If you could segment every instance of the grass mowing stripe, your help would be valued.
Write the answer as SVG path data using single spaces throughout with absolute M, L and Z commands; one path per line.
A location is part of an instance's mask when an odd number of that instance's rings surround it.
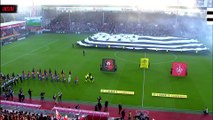
M 6 46 L 2 46 L 2 47 L 6 47 L 7 46 L 8 48 L 6 49 L 2 49 L 2 52 L 12 49 L 15 47 L 17 47 L 21 44 L 15 44 L 11 43 L 13 44 L 8 44 L 8 46 L 6 45 Z M 18 42 L 18 41 L 17 40 L 17 42 Z M 9 46 L 9 45 L 10 45 L 11 46 Z
M 52 41 L 54 42 L 51 42 L 38 48 L 34 49 L 31 51 L 20 56 L 16 57 L 16 58 L 9 61 L 1 65 L 4 66 L 19 59 L 34 52 L 42 48 L 46 47 L 46 46 L 56 42 L 57 41 Z
M 143 74 L 144 78 L 143 76 L 143 82 L 142 95 L 142 108 L 144 105 L 144 95 L 145 91 L 144 93 L 145 83 L 145 67 L 144 69 L 144 76 Z M 145 58 L 146 56 L 146 51 L 144 56 Z
M 162 62 L 155 62 L 151 64 L 163 64 L 173 62 L 179 58 L 174 54 L 173 53 L 174 59 Z
M 119 52 L 115 52 L 114 55 L 115 57 L 125 62 L 130 62 L 131 63 L 138 64 L 138 62 L 136 62 L 123 58 L 118 56 L 117 53 Z

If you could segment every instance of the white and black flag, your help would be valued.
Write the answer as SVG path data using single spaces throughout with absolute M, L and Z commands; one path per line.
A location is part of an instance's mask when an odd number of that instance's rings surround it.
M 213 8 L 207 8 L 207 24 L 212 25 L 213 25 Z

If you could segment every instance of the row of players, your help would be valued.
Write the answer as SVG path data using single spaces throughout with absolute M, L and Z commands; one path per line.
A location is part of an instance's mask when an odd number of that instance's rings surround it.
M 48 73 L 46 69 L 44 69 L 43 73 L 41 69 L 40 69 L 36 72 L 34 68 L 33 67 L 32 72 L 28 71 L 26 75 L 25 71 L 22 71 L 22 75 L 21 73 L 20 78 L 22 80 L 33 78 L 31 79 L 36 79 L 36 75 L 38 79 L 41 80 L 46 80 L 44 79 L 48 80 L 50 77 L 52 81 L 56 80 L 57 82 L 60 81 L 60 76 L 59 71 L 58 73 L 55 69 L 54 74 L 51 69 L 49 69 Z M 87 73 L 85 76 L 85 82 L 90 81 L 90 82 L 94 82 L 94 78 L 92 74 L 91 73 Z M 66 80 L 66 76 L 64 70 L 61 71 L 61 76 L 62 82 L 65 82 Z M 71 82 L 72 74 L 72 73 L 70 70 L 69 73 L 68 77 L 67 79 L 69 84 Z M 74 82 L 76 85 L 78 82 L 78 76 L 76 76 Z M 12 74 L 12 78 L 16 77 L 15 76 L 13 72 Z M 9 77 L 5 77 L 8 78 L 9 80 Z M 6 75 L 9 76 L 9 75 L 10 74 Z

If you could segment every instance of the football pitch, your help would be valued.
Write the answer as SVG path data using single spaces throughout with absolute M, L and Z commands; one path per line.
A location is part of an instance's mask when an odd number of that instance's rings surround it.
M 134 107 L 150 109 L 155 109 L 185 111 L 200 111 L 207 107 L 208 107 L 210 112 L 212 111 L 212 103 L 213 99 L 212 92 L 212 55 L 203 55 L 195 54 L 193 55 L 181 53 L 171 53 L 136 51 L 113 49 L 85 48 L 71 45 L 89 36 L 87 35 L 50 34 L 39 35 L 31 36 L 23 40 L 1 47 L 1 69 L 4 74 L 10 73 L 21 74 L 22 70 L 28 71 L 28 70 L 32 71 L 33 67 L 37 70 L 41 68 L 42 70 L 51 68 L 53 72 L 56 69 L 59 73 L 63 68 L 67 77 L 70 69 L 72 72 L 72 80 L 70 84 L 61 82 L 54 82 L 43 80 L 44 81 L 37 80 L 24 80 L 24 82 L 13 87 L 14 92 L 17 97 L 20 87 L 28 99 L 28 92 L 29 87 L 32 91 L 32 98 L 38 99 L 41 91 L 45 91 L 45 99 L 52 99 L 53 94 L 58 93 L 60 90 L 63 94 L 62 101 L 71 101 L 88 103 L 92 104 L 97 102 L 97 97 L 101 96 L 103 101 L 108 100 L 111 106 L 112 105 L 122 104 L 130 107 Z M 188 76 L 179 78 L 170 76 L 171 62 L 186 62 L 188 65 Z M 100 71 L 100 65 L 103 58 L 112 58 L 116 60 L 117 70 L 116 72 L 106 72 Z M 124 95 L 106 94 L 100 93 L 100 89 L 108 89 L 119 90 L 134 91 L 135 95 Z M 158 93 L 181 94 L 187 95 L 186 99 L 155 97 L 151 96 L 154 92 Z M 150 58 L 150 68 L 146 70 L 139 68 L 139 59 L 145 57 Z M 91 72 L 95 78 L 95 83 L 85 82 L 85 75 L 89 72 Z M 74 85 L 74 80 L 77 75 L 79 79 L 78 85 Z M 86 54 L 84 57 L 81 51 L 86 50 Z

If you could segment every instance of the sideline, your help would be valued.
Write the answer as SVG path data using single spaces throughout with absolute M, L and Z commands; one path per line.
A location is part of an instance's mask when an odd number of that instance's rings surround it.
M 145 91 L 144 93 L 145 87 L 145 69 L 144 67 L 143 78 L 143 82 L 142 80 L 143 84 L 142 87 L 143 85 L 142 90 L 142 109 L 144 106 L 144 95 Z M 144 57 L 146 58 L 146 53 L 145 51 Z

